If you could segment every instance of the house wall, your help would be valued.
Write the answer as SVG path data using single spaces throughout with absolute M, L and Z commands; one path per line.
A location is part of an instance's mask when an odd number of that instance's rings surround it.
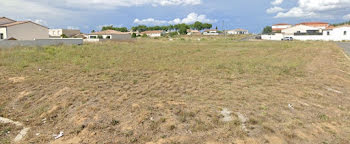
M 246 31 L 229 31 L 226 33 L 232 35 L 243 34 L 248 34 L 248 32 Z
M 49 29 L 49 36 L 52 37 L 61 37 L 62 33 L 63 33 L 62 30 L 63 29 Z
M 303 25 L 296 25 L 298 26 L 294 26 L 283 30 L 281 32 L 285 34 L 293 34 L 298 32 L 299 31 L 302 33 L 306 33 L 307 30 L 319 30 L 316 28 Z
M 1 19 L 0 20 L 0 25 L 10 23 L 15 22 L 15 21 L 4 18 L 3 18 Z
M 152 37 L 161 37 L 161 33 L 154 33 L 150 34 L 147 34 L 147 36 Z
M 46 28 L 30 22 L 22 24 L 7 27 L 7 38 L 11 38 L 12 37 L 18 40 L 27 40 L 44 39 L 48 39 L 49 37 L 49 33 L 48 28 Z
M 132 39 L 130 34 L 117 34 L 119 35 L 115 34 L 117 35 L 112 35 L 112 40 L 128 40 Z
M 7 37 L 6 28 L 0 28 L 0 33 L 4 34 L 3 35 L 3 39 L 7 39 Z
M 39 46 L 56 45 L 62 45 L 60 44 L 69 45 L 82 45 L 83 43 L 83 39 L 37 39 L 35 40 L 6 40 L 0 41 L 0 49 L 3 48 L 9 48 L 19 46 Z
M 285 29 L 293 26 L 291 25 L 275 25 L 271 27 L 273 28 L 271 29 Z
M 340 27 L 338 28 L 334 28 L 333 30 L 329 30 L 330 35 L 327 34 L 328 31 L 324 31 L 323 34 L 324 39 L 327 40 L 338 41 L 342 41 L 344 40 L 349 41 L 350 39 L 350 27 Z M 344 35 L 344 32 L 346 32 L 346 35 Z

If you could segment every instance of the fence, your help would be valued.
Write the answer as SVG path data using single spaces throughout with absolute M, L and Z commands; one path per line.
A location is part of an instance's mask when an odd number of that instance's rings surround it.
M 0 48 L 7 48 L 19 46 L 39 46 L 56 45 L 82 45 L 83 43 L 83 39 L 37 39 L 35 40 L 1 40 L 0 43 Z

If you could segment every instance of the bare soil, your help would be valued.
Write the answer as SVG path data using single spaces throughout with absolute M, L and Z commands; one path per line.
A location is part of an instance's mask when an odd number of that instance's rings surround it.
M 350 62 L 344 56 L 341 49 L 335 43 L 317 42 L 238 42 L 208 39 L 199 41 L 183 40 L 168 41 L 162 40 L 140 40 L 133 42 L 92 44 L 81 46 L 66 46 L 31 48 L 17 48 L 9 50 L 0 50 L 0 116 L 21 122 L 26 126 L 31 128 L 21 143 L 52 143 L 56 144 L 67 143 L 143 143 L 154 144 L 181 143 L 199 143 L 218 144 L 235 143 L 239 144 L 282 143 L 333 143 L 346 144 L 350 142 Z M 0 143 L 11 143 L 21 128 L 0 123 Z M 62 130 L 65 136 L 55 140 L 52 134 L 58 134 Z

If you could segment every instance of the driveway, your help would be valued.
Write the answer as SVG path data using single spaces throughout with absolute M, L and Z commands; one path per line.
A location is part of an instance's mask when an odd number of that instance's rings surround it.
M 345 53 L 349 55 L 350 57 L 350 42 L 338 42 L 337 44 L 344 49 Z

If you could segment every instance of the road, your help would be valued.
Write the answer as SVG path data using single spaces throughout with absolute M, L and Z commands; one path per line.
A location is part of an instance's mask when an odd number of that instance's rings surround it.
M 349 55 L 350 57 L 350 42 L 338 42 L 337 44 L 344 49 L 345 53 Z

